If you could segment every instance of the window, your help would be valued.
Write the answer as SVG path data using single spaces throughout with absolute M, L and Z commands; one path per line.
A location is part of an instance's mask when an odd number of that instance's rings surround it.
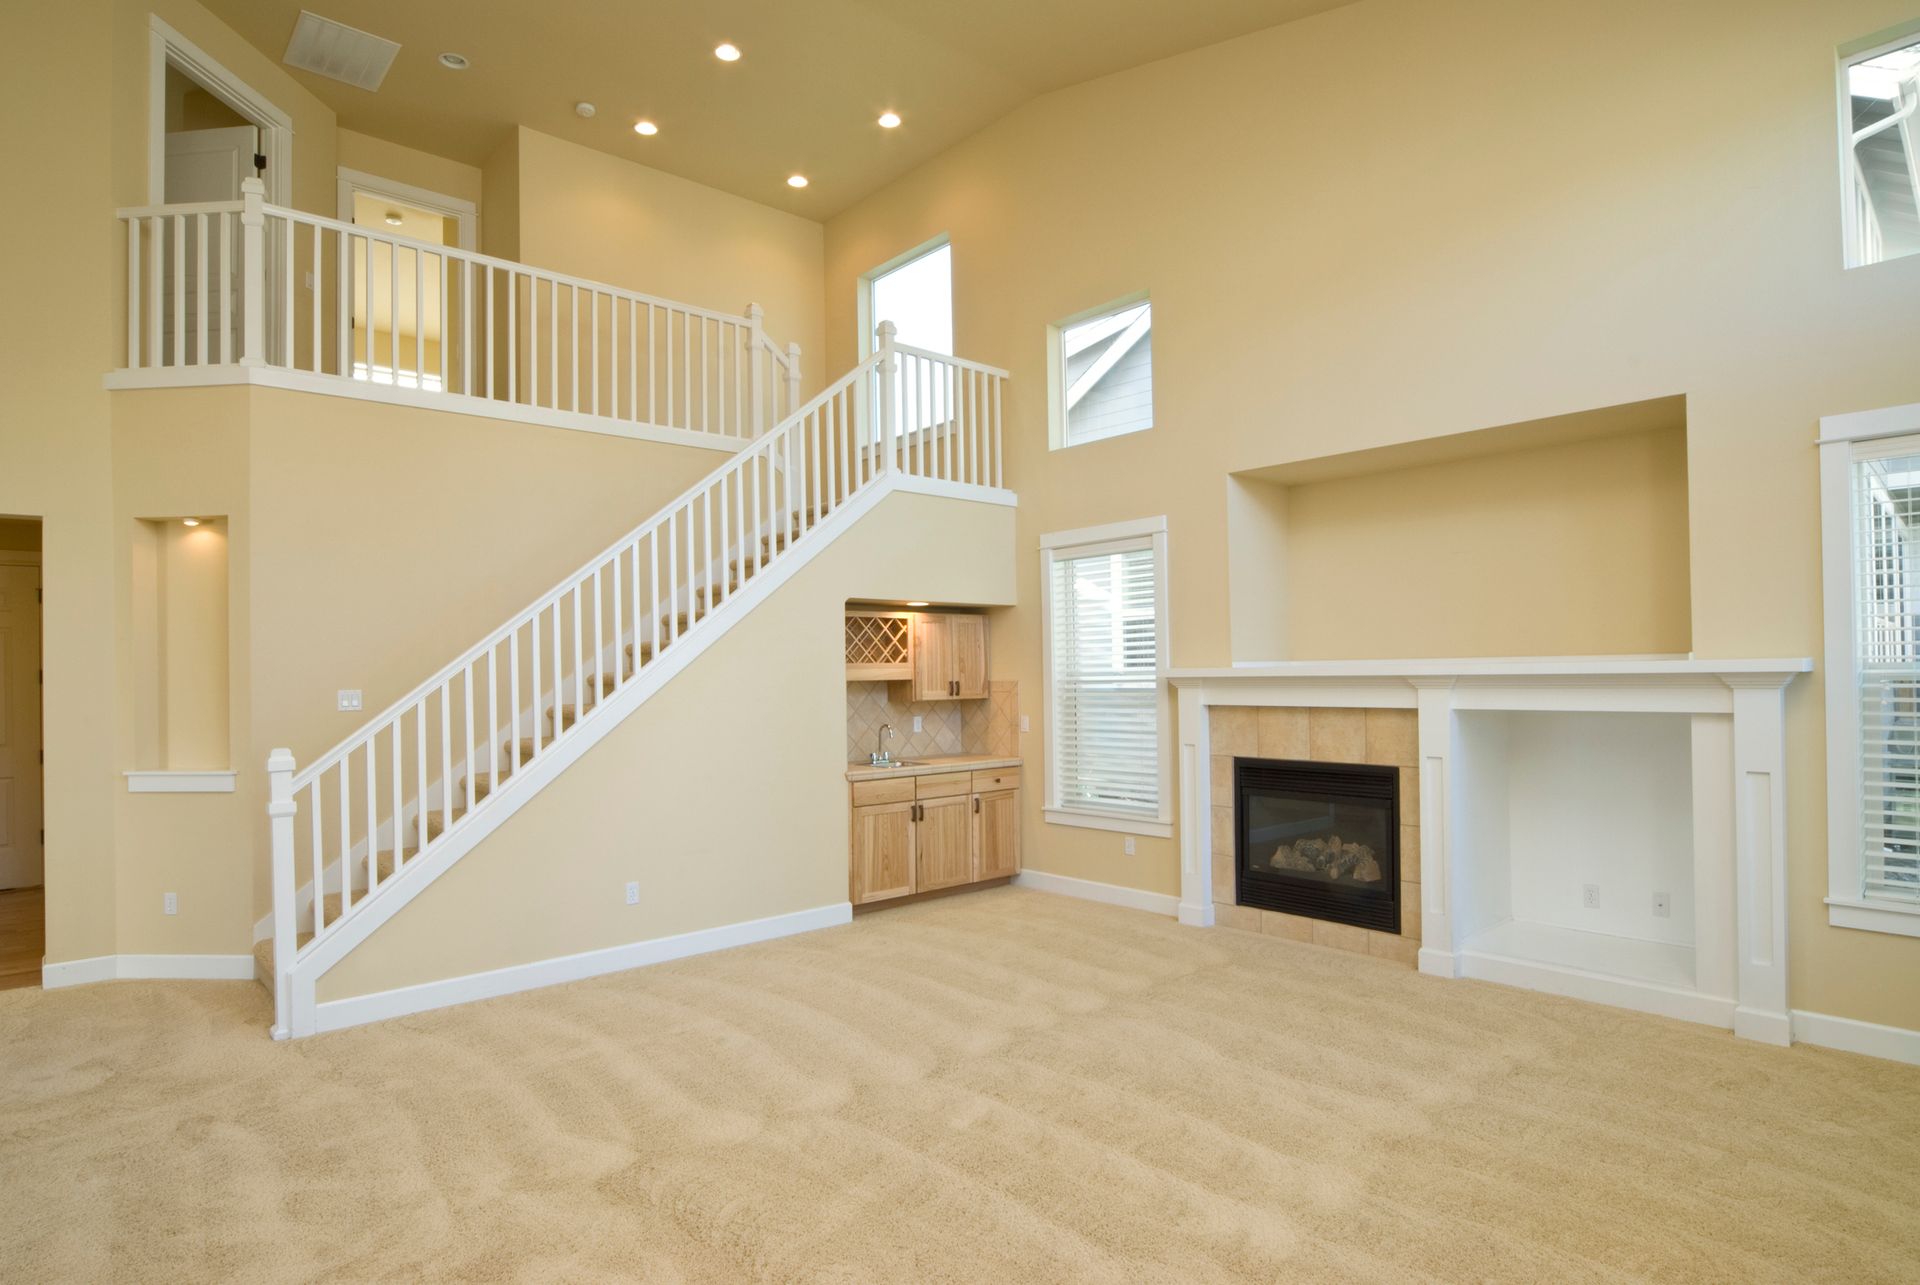
M 1843 147 L 1847 160 L 1845 205 L 1849 266 L 1865 265 L 1920 252 L 1920 119 L 1920 31 L 1910 30 L 1891 40 L 1883 39 L 1842 59 Z
M 915 250 L 877 269 L 866 280 L 867 293 L 861 352 L 873 351 L 875 327 L 886 320 L 895 323 L 896 342 L 943 355 L 953 355 L 954 344 L 951 275 L 951 246 L 944 240 Z
M 1052 413 L 1052 444 L 1055 448 L 1078 445 L 1153 428 L 1151 303 L 1142 296 L 1054 326 L 1050 333 Z
M 1822 422 L 1822 499 L 1826 626 L 1826 700 L 1828 724 L 1829 918 L 1836 925 L 1920 936 L 1920 406 L 1831 418 Z
M 1170 834 L 1168 763 L 1162 725 L 1164 698 L 1161 679 L 1167 656 L 1165 598 L 1166 530 L 1164 517 L 1043 538 L 1048 724 L 1047 818 L 1052 821 L 1160 835 Z

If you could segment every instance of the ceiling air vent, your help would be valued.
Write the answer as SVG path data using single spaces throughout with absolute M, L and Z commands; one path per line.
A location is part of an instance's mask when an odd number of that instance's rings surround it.
M 379 89 L 400 48 L 399 44 L 303 10 L 282 60 L 288 65 L 370 91 Z

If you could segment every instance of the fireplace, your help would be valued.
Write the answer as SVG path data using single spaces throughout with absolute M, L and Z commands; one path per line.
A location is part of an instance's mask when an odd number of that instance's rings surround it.
M 1398 767 L 1236 757 L 1233 761 L 1236 886 L 1238 904 L 1399 934 L 1400 930 Z

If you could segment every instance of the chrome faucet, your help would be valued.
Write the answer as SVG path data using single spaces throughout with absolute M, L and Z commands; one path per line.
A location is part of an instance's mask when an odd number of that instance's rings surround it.
M 870 765 L 875 766 L 891 765 L 892 759 L 890 751 L 885 748 L 885 743 L 895 738 L 895 734 L 890 724 L 882 724 L 876 733 L 876 749 L 870 757 Z

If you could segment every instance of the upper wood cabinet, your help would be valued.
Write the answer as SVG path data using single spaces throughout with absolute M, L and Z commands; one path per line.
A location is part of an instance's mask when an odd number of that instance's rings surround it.
M 845 643 L 846 677 L 848 681 L 881 681 L 910 680 L 914 678 L 913 651 L 914 612 L 865 609 L 848 609 L 845 618 Z
M 929 613 L 916 616 L 914 623 L 912 672 L 914 701 L 985 699 L 988 695 L 987 654 L 987 624 L 984 615 Z

